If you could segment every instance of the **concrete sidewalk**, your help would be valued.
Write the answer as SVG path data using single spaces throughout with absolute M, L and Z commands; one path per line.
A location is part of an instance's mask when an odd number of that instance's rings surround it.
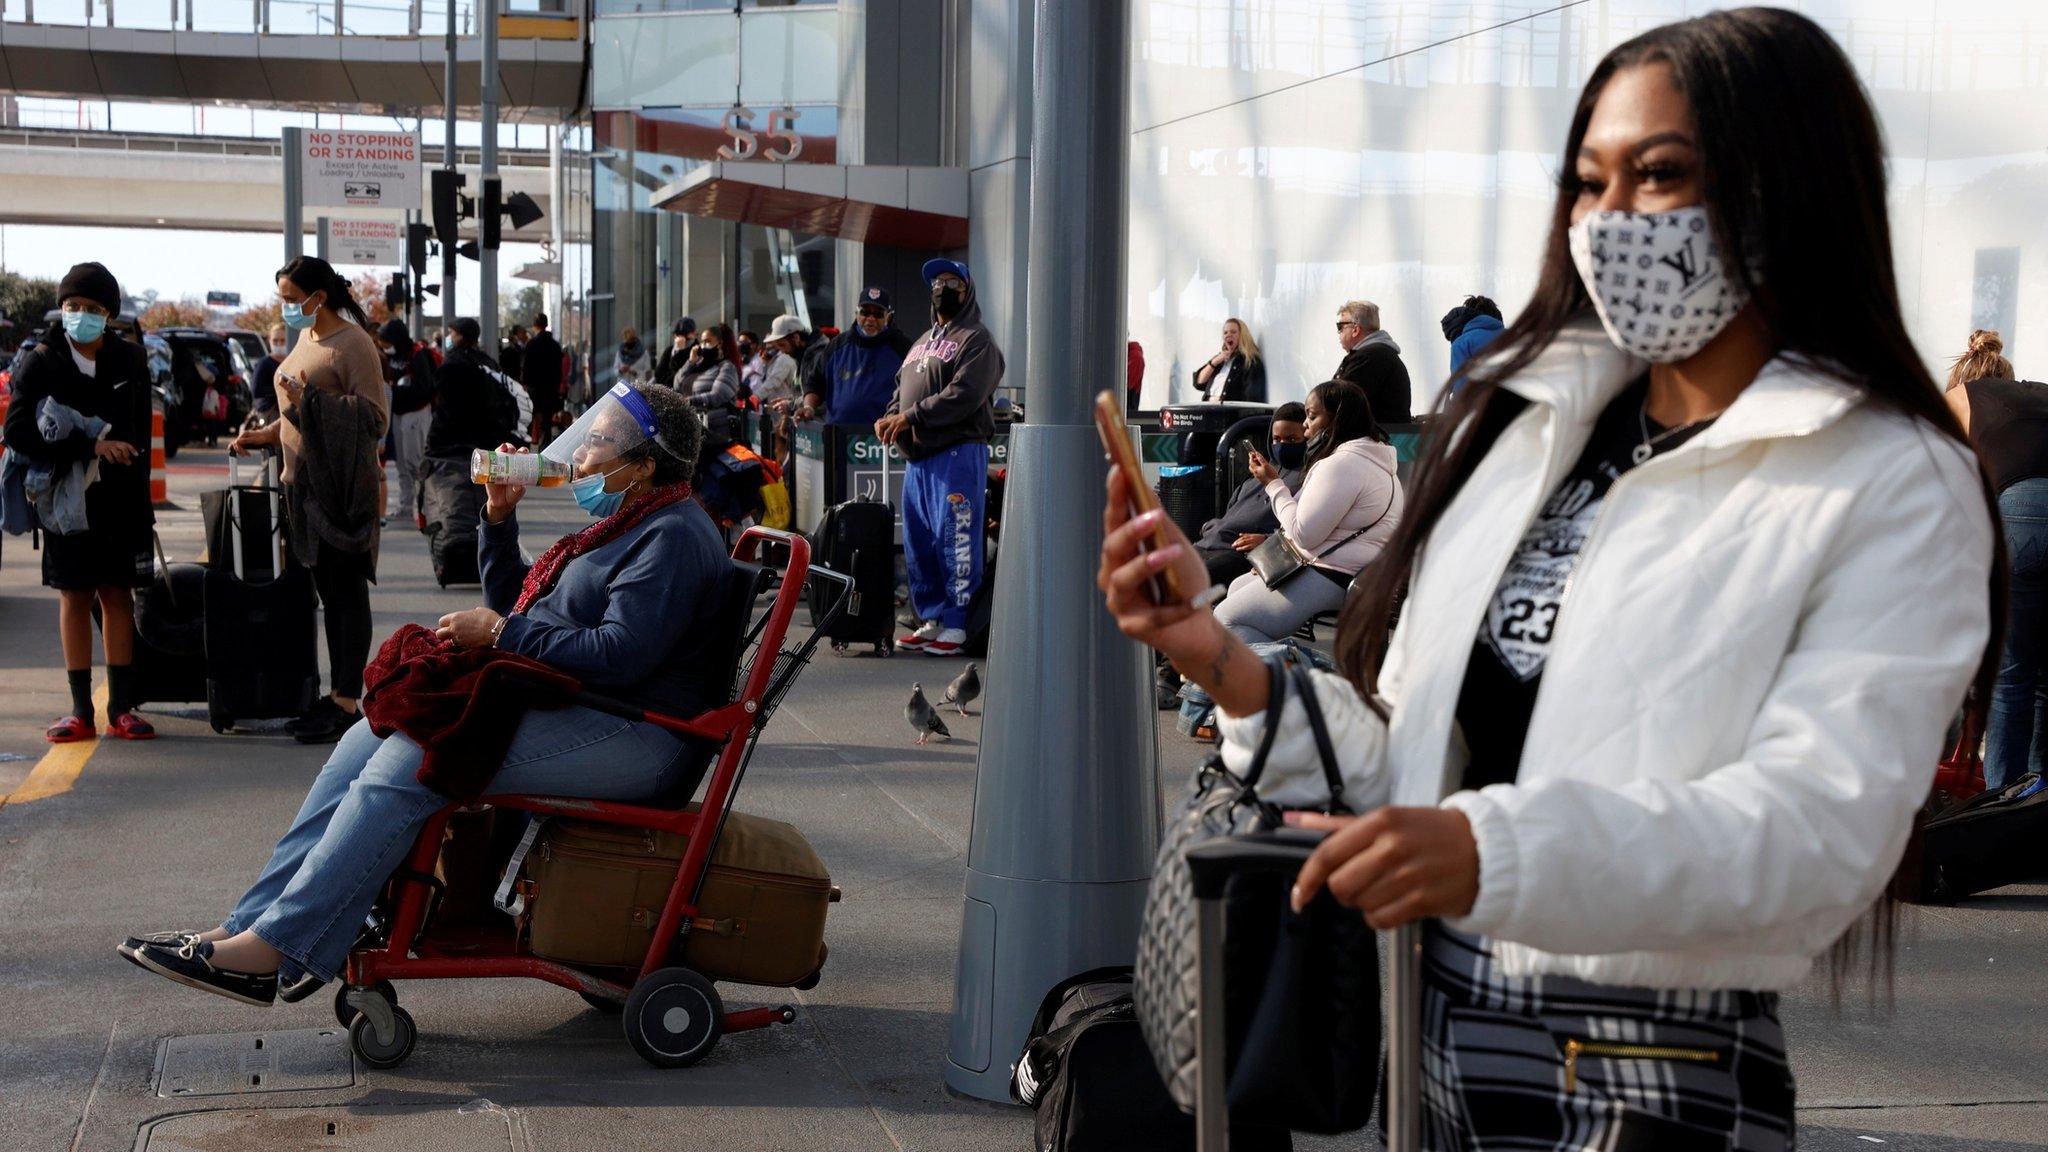
M 330 997 L 259 1011 L 172 986 L 123 964 L 111 950 L 123 932 L 215 923 L 264 859 L 326 754 L 274 734 L 211 735 L 200 712 L 153 709 L 161 740 L 98 747 L 70 791 L 0 813 L 0 1123 L 0 1146 L 9 1149 L 351 1148 L 520 1149 L 1022 1149 L 1031 1145 L 1028 1114 L 948 1096 L 938 1073 L 945 1052 L 979 719 L 948 716 L 955 740 L 919 749 L 900 709 L 914 678 L 933 692 L 958 670 L 958 660 L 837 658 L 825 652 L 772 722 L 740 795 L 740 807 L 802 826 L 847 894 L 829 920 L 830 962 L 813 992 L 723 988 L 737 1004 L 798 1004 L 797 1025 L 726 1038 L 702 1065 L 678 1072 L 651 1069 L 628 1048 L 616 1024 L 564 990 L 530 981 L 408 983 L 398 991 L 423 1032 L 411 1062 L 389 1073 L 334 1062 Z M 1953 910 L 1913 912 L 1900 958 L 1897 1011 L 1888 1021 L 1855 1003 L 1834 1016 L 1819 989 L 1786 997 L 1810 1148 L 1930 1148 L 2004 1149 L 2041 1146 L 2048 1128 L 2048 1029 L 2034 996 L 2048 970 L 2047 890 L 2027 887 Z M 55 650 L 54 603 L 23 540 L 8 540 L 0 580 L 0 751 L 29 757 L 0 764 L 0 795 L 12 790 L 43 751 L 39 731 L 66 703 Z M 475 589 L 436 589 L 419 535 L 396 523 L 386 532 L 376 634 L 477 602 Z M 228 1095 L 206 1095 L 197 1074 L 175 1084 L 156 1073 L 166 1039 L 258 1031 L 303 1033 L 217 1060 Z M 198 474 L 174 475 L 174 498 L 191 510 L 163 515 L 164 545 L 176 558 L 196 555 Z M 582 520 L 569 501 L 538 493 L 523 521 L 533 550 Z M 1162 727 L 1169 800 L 1199 749 Z M 1372 1147 L 1364 1136 L 1302 1147 Z

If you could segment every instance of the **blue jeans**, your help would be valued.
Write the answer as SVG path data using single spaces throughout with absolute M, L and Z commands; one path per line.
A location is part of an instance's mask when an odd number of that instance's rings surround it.
M 2048 678 L 2044 678 L 2043 628 L 2048 626 L 2048 478 L 2032 478 L 2011 485 L 1999 497 L 1999 513 L 2006 537 L 2010 567 L 2010 585 L 2004 647 L 1987 721 L 1985 767 L 1986 786 L 1994 791 L 2028 772 L 2043 772 L 2048 766 Z
M 451 802 L 416 779 L 424 750 L 401 733 L 381 740 L 360 720 L 343 735 L 261 874 L 221 926 L 231 934 L 248 929 L 285 956 L 280 973 L 286 980 L 307 972 L 328 980 L 340 971 L 374 901 L 414 843 L 430 815 Z M 691 758 L 683 741 L 654 725 L 631 722 L 584 708 L 527 711 L 520 721 L 505 763 L 490 784 L 493 794 L 533 793 L 616 801 L 650 799 L 675 784 Z
M 962 443 L 907 464 L 902 498 L 904 554 L 913 607 L 921 620 L 939 620 L 945 629 L 966 629 L 971 602 L 982 581 L 985 552 L 985 515 L 989 446 L 985 443 Z

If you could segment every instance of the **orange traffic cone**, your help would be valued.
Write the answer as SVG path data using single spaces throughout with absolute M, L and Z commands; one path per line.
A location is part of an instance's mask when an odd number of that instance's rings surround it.
M 150 496 L 153 506 L 161 508 L 169 505 L 164 444 L 164 412 L 152 406 L 151 439 L 149 458 L 150 474 Z

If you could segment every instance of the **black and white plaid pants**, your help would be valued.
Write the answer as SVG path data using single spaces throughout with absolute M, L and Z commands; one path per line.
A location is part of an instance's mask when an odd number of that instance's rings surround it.
M 1787 1061 L 1774 993 L 1619 988 L 1558 976 L 1512 977 L 1501 974 L 1487 941 L 1432 925 L 1424 948 L 1422 1145 L 1433 1152 L 1499 1149 L 1618 1152 L 1781 1152 L 1794 1146 L 1794 1083 Z

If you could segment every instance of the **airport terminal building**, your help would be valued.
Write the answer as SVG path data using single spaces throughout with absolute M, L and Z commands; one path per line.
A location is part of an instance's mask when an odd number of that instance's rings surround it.
M 1191 398 L 1190 373 L 1215 348 L 1222 320 L 1242 317 L 1267 353 L 1273 400 L 1298 398 L 1337 364 L 1333 311 L 1349 298 L 1376 301 L 1426 404 L 1449 368 L 1437 318 L 1469 292 L 1492 295 L 1512 317 L 1532 286 L 1568 122 L 1581 83 L 1603 53 L 1641 30 L 1717 6 L 1693 0 L 1133 0 L 1131 30 L 1131 157 L 1126 322 L 1145 352 L 1144 406 Z M 1023 336 L 1031 119 L 1031 0 L 843 0 L 834 4 L 720 0 L 597 0 L 592 39 L 593 238 L 591 294 L 601 373 L 624 325 L 661 336 L 683 314 L 762 330 L 782 311 L 844 327 L 851 293 L 871 281 L 891 288 L 908 332 L 929 321 L 916 267 L 941 251 L 975 267 L 987 319 L 1008 354 L 1010 386 L 1029 386 Z M 1892 155 L 1890 192 L 1900 285 L 1913 335 L 1930 362 L 1945 365 L 1975 327 L 1998 328 L 2024 377 L 2048 286 L 2048 187 L 2048 9 L 1984 0 L 1787 0 L 1837 35 L 1874 97 Z

